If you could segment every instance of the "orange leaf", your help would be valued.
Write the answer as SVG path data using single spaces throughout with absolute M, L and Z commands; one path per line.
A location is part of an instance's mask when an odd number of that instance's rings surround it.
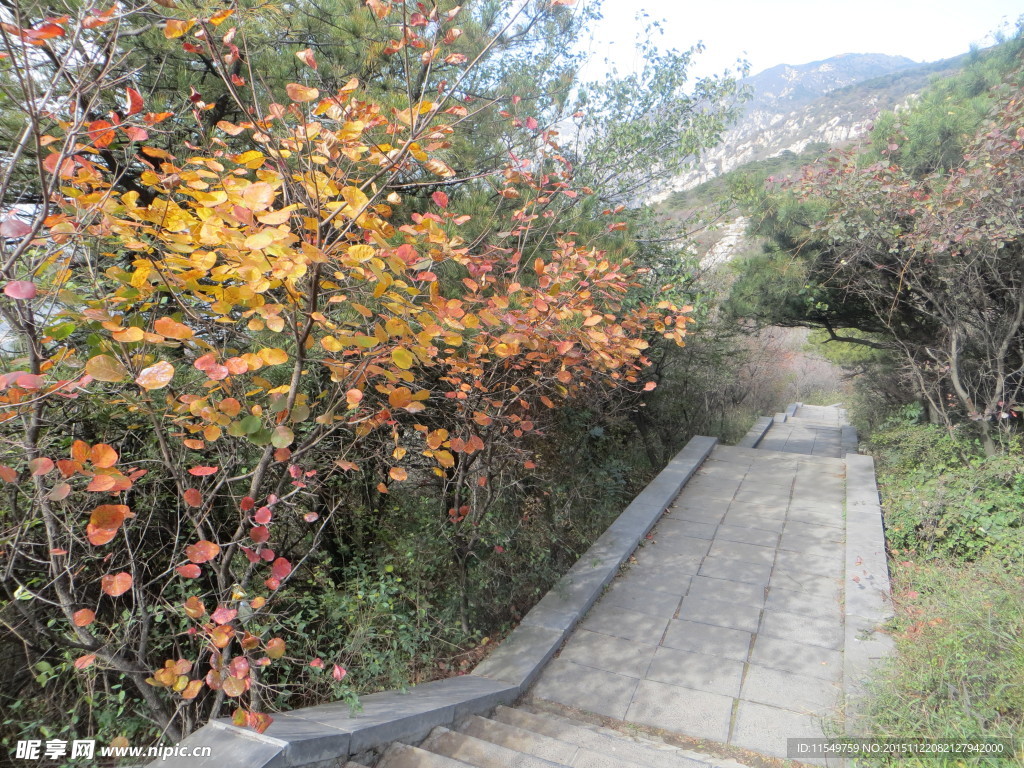
M 86 528 L 87 539 L 94 546 L 101 546 L 110 542 L 117 534 L 117 529 L 98 528 L 90 523 Z
M 109 474 L 97 474 L 90 482 L 85 489 L 89 492 L 102 492 L 112 490 L 117 484 L 115 477 Z
M 132 343 L 141 341 L 145 336 L 144 331 L 140 328 L 132 326 L 113 332 L 112 336 L 114 340 L 120 343 Z
M 166 337 L 178 340 L 183 340 L 191 338 L 195 333 L 191 328 L 168 317 L 161 317 L 155 321 L 154 328 L 156 332 Z
M 86 364 L 86 372 L 96 380 L 110 382 L 119 382 L 124 380 L 128 375 L 127 369 L 115 358 L 109 355 L 97 355 L 90 359 Z
M 317 70 L 317 63 L 311 49 L 307 48 L 299 51 L 295 54 L 301 61 L 314 70 Z
M 142 370 L 136 379 L 136 383 L 141 387 L 147 390 L 154 390 L 163 388 L 170 382 L 174 375 L 175 371 L 174 367 L 169 363 L 165 361 L 161 361 Z
M 99 468 L 111 468 L 117 463 L 119 456 L 116 450 L 111 446 L 104 443 L 93 445 L 88 456 L 93 465 Z
M 286 84 L 286 91 L 289 97 L 296 102 L 308 102 L 317 99 L 320 94 L 318 89 L 314 87 L 308 87 L 300 84 L 292 83 Z
M 104 575 L 101 579 L 101 590 L 112 597 L 116 597 L 126 592 L 131 588 L 133 581 L 132 576 L 126 572 L 121 572 L 113 575 Z
M 81 464 L 90 459 L 90 448 L 88 444 L 80 440 L 75 440 L 72 445 L 71 450 L 71 459 Z
M 96 528 L 115 531 L 119 528 L 126 518 L 133 516 L 129 507 L 125 505 L 100 505 L 93 509 L 90 518 L 90 524 Z
M 400 482 L 406 480 L 408 476 L 407 472 L 404 468 L 398 467 L 392 467 L 389 471 L 390 477 L 396 481 Z
M 87 626 L 95 620 L 95 612 L 89 609 L 82 609 L 73 613 L 73 622 L 75 626 L 82 627 Z
M 388 396 L 389 404 L 394 408 L 403 408 L 413 402 L 411 390 L 405 387 L 401 387 L 392 391 Z
M 215 466 L 197 466 L 188 470 L 188 473 L 194 476 L 206 476 L 214 474 L 220 469 Z
M 219 11 L 210 17 L 209 22 L 215 26 L 218 26 L 235 12 L 233 8 L 227 8 Z
M 203 497 L 199 490 L 193 488 L 189 488 L 184 492 L 183 497 L 186 504 L 192 507 L 201 507 L 203 503 Z
M 177 20 L 171 19 L 166 22 L 164 30 L 165 38 L 172 39 L 181 37 L 187 33 L 195 24 L 196 19 L 182 20 Z
M 193 595 L 188 598 L 183 605 L 184 610 L 189 617 L 193 619 L 197 619 L 201 617 L 206 613 L 206 609 L 202 601 L 197 597 Z

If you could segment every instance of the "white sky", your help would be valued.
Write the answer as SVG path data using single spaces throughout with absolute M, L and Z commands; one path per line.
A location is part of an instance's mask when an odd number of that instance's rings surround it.
M 845 53 L 879 53 L 905 56 L 920 62 L 933 61 L 966 52 L 972 44 L 991 45 L 994 30 L 1013 31 L 1024 10 L 1023 0 L 763 0 L 604 0 L 604 19 L 597 27 L 592 59 L 586 74 L 599 79 L 605 57 L 610 57 L 621 72 L 635 67 L 634 38 L 645 26 L 634 19 L 638 12 L 666 22 L 659 47 L 684 49 L 701 40 L 707 48 L 694 67 L 694 74 L 712 74 L 734 65 L 739 56 L 750 60 L 752 75 L 781 63 L 801 64 Z

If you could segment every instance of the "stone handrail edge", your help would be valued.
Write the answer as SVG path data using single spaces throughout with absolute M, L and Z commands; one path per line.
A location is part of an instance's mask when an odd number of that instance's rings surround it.
M 845 729 L 848 734 L 860 734 L 863 727 L 863 704 L 868 680 L 894 648 L 893 638 L 884 632 L 882 627 L 893 615 L 891 591 L 882 514 L 872 457 L 847 451 L 845 458 L 847 466 L 845 584 L 844 588 L 845 632 L 843 671 L 845 707 Z M 856 447 L 855 433 L 851 440 Z
M 338 702 L 276 714 L 270 728 L 263 734 L 234 726 L 227 720 L 211 721 L 176 745 L 175 754 L 164 754 L 149 764 L 153 768 L 204 768 L 292 768 L 337 765 L 339 760 L 376 749 L 396 740 L 414 741 L 426 736 L 432 728 L 451 724 L 470 715 L 487 713 L 500 704 L 512 704 L 523 695 L 616 574 L 717 444 L 717 438 L 695 436 L 641 492 L 497 648 L 469 674 L 414 686 L 407 692 L 389 691 L 361 697 L 362 711 L 353 715 L 347 703 Z

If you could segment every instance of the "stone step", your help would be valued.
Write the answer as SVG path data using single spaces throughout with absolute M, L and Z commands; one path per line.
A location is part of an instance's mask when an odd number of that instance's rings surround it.
M 548 760 L 482 739 L 442 727 L 436 727 L 420 746 L 424 749 L 480 768 L 570 768 L 564 764 Z
M 423 749 L 404 744 L 393 742 L 387 748 L 376 764 L 376 768 L 470 768 L 470 764 Z
M 669 745 L 619 734 L 613 735 L 602 732 L 584 723 L 573 721 L 546 712 L 541 714 L 527 711 L 521 708 L 513 709 L 499 705 L 493 716 L 494 720 L 537 733 L 555 739 L 573 744 L 587 752 L 602 755 L 614 765 L 638 764 L 647 768 L 709 768 L 709 763 L 684 756 L 678 748 Z M 602 766 L 610 763 L 594 763 Z
M 510 724 L 475 716 L 460 727 L 460 731 L 479 738 L 575 768 L 650 768 L 648 763 L 641 764 L 626 761 L 621 758 L 584 748 L 570 742 L 540 734 L 535 731 Z
M 845 461 L 841 458 L 823 456 L 759 448 L 748 448 L 737 446 L 727 446 L 719 444 L 715 446 L 709 457 L 711 461 L 715 460 L 745 464 L 759 463 L 764 464 L 770 464 L 774 461 L 783 462 L 808 462 L 822 466 L 845 467 Z

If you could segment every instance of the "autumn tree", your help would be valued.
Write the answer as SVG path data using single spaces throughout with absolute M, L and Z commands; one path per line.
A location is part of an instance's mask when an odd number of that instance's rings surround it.
M 406 76 L 405 90 L 379 89 L 359 76 L 319 78 L 321 55 L 315 44 L 297 49 L 278 70 L 295 76 L 264 84 L 247 51 L 260 33 L 241 7 L 194 14 L 172 2 L 24 19 L 19 7 L 1 25 L 7 126 L 15 137 L 0 183 L 0 312 L 6 325 L 0 391 L 0 479 L 4 484 L 4 624 L 23 643 L 29 666 L 50 653 L 108 692 L 126 682 L 159 735 L 176 739 L 212 716 L 234 709 L 236 721 L 263 729 L 284 667 L 321 670 L 340 682 L 347 670 L 336 659 L 304 658 L 279 631 L 292 583 L 314 588 L 314 563 L 360 487 L 384 498 L 404 485 L 436 486 L 437 509 L 466 604 L 468 564 L 481 547 L 481 527 L 498 497 L 536 467 L 533 442 L 546 416 L 573 398 L 645 391 L 646 350 L 654 337 L 682 343 L 690 311 L 647 282 L 627 258 L 609 255 L 564 227 L 575 201 L 591 198 L 556 130 L 517 110 L 523 99 L 467 105 L 466 87 L 481 70 L 460 47 L 460 9 L 371 0 L 357 13 L 388 42 L 369 46 L 375 73 L 394 66 Z M 126 51 L 133 38 L 158 34 L 217 89 L 170 95 L 138 87 L 149 73 Z M 478 173 L 453 167 L 453 151 L 472 115 L 483 113 L 528 149 Z M 466 17 L 491 36 L 475 55 L 571 13 L 565 1 L 536 5 L 488 6 Z M 473 204 L 466 214 L 446 189 L 457 179 Z M 621 209 L 607 208 L 599 229 L 618 233 Z

